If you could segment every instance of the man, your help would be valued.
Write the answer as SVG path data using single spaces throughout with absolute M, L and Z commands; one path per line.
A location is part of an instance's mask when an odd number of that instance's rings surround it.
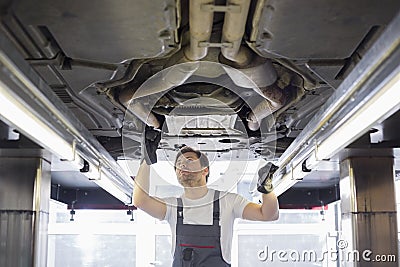
M 230 266 L 231 256 L 231 246 L 234 218 L 241 218 L 249 220 L 266 221 L 276 220 L 279 216 L 278 203 L 276 196 L 272 191 L 272 183 L 265 184 L 266 176 L 263 170 L 258 174 L 263 177 L 259 181 L 258 190 L 262 192 L 263 203 L 259 204 L 250 202 L 238 194 L 221 192 L 207 188 L 207 181 L 209 174 L 209 162 L 206 156 L 201 152 L 185 146 L 178 152 L 175 162 L 175 170 L 178 181 L 184 188 L 184 193 L 181 198 L 174 198 L 158 199 L 148 195 L 150 169 L 149 165 L 157 161 L 155 152 L 160 138 L 159 133 L 148 130 L 145 134 L 147 154 L 139 169 L 138 173 L 135 179 L 135 187 L 133 195 L 133 201 L 135 206 L 152 216 L 161 220 L 167 220 L 171 226 L 174 255 L 173 267 L 198 266 L 211 266 L 215 267 Z

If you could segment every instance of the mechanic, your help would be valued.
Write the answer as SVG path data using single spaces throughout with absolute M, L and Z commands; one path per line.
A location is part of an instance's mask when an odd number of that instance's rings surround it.
M 167 198 L 161 199 L 153 197 L 148 194 L 150 174 L 150 165 L 157 162 L 156 152 L 161 136 L 161 132 L 150 128 L 146 128 L 145 137 L 145 147 L 147 152 L 142 153 L 145 155 L 135 179 L 135 186 L 133 194 L 133 201 L 135 206 L 152 216 L 161 220 L 167 220 L 171 228 L 174 254 L 172 267 L 199 266 L 211 266 L 215 267 L 230 266 L 231 258 L 231 246 L 234 218 L 261 221 L 269 221 L 278 219 L 279 215 L 278 202 L 277 198 L 273 191 L 271 180 L 268 174 L 271 165 L 265 166 L 259 170 L 258 191 L 262 193 L 262 204 L 257 204 L 249 201 L 240 195 L 233 193 L 228 193 L 207 188 L 207 181 L 210 169 L 207 157 L 201 152 L 188 147 L 181 148 L 176 157 L 175 164 L 175 170 L 178 181 L 184 188 L 184 194 L 179 198 Z

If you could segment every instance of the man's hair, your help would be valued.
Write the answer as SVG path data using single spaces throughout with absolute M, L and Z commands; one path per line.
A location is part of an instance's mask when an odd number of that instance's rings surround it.
M 179 157 L 186 153 L 191 152 L 195 153 L 197 157 L 200 161 L 200 164 L 202 168 L 208 168 L 208 170 L 210 169 L 209 166 L 209 161 L 206 155 L 200 151 L 187 146 L 181 148 L 179 152 L 177 153 L 174 165 L 174 169 L 176 170 L 176 164 Z M 209 172 L 206 176 L 206 182 L 208 182 Z

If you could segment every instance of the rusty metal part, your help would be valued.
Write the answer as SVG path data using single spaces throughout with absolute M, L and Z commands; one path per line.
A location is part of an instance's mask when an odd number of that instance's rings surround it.
M 248 126 L 250 130 L 255 131 L 259 129 L 261 120 L 270 115 L 279 109 L 284 106 L 287 101 L 286 96 L 281 89 L 274 84 L 274 85 L 262 88 L 261 89 L 262 93 L 266 100 L 260 102 L 251 112 L 248 116 Z
M 212 30 L 214 11 L 202 8 L 203 5 L 214 4 L 214 0 L 190 0 L 189 5 L 189 15 L 190 37 L 190 44 L 185 50 L 185 57 L 192 61 L 199 60 L 203 58 L 207 55 L 208 50 L 208 46 L 202 46 L 201 43 L 209 41 L 211 36 Z
M 221 47 L 221 52 L 225 58 L 238 63 L 242 65 L 248 64 L 249 58 L 251 52 L 246 48 L 241 46 L 242 39 L 244 34 L 246 22 L 248 14 L 250 4 L 250 0 L 228 0 L 226 5 L 238 6 L 240 7 L 239 12 L 225 12 L 225 18 L 222 33 L 222 43 L 229 43 L 233 45 L 229 46 Z

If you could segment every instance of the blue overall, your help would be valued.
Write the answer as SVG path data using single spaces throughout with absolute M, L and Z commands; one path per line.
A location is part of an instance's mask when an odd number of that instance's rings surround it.
M 220 218 L 219 197 L 219 191 L 215 191 L 213 206 L 213 225 L 197 225 L 183 224 L 183 206 L 182 199 L 178 198 L 176 233 L 176 240 L 173 264 L 172 267 L 227 267 L 232 266 L 225 262 L 222 256 L 220 241 L 221 232 L 219 222 Z

